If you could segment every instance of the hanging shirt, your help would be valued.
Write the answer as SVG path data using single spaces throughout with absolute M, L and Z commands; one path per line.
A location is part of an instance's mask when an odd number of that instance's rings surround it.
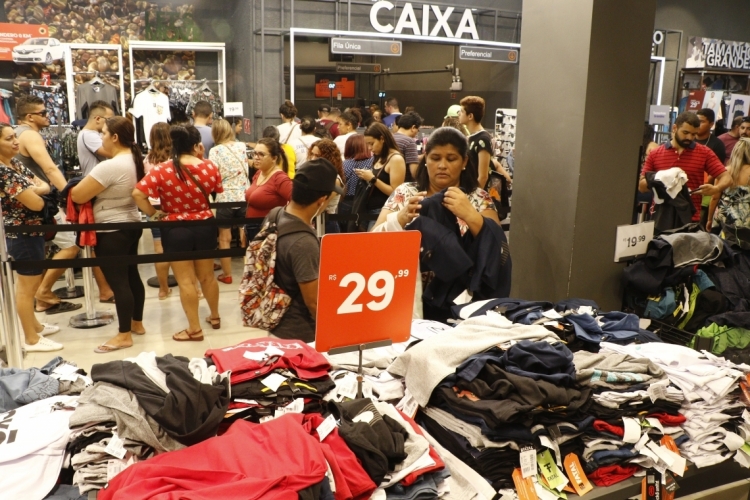
M 169 98 L 163 93 L 156 91 L 147 90 L 136 95 L 130 112 L 136 118 L 143 118 L 143 132 L 147 143 L 150 149 L 149 135 L 150 137 L 150 131 L 154 124 L 159 123 L 166 123 L 171 117 L 169 106 Z
M 183 220 L 203 220 L 213 217 L 208 200 L 199 187 L 195 185 L 189 176 L 184 175 L 184 180 L 178 177 L 172 160 L 170 160 L 154 167 L 135 187 L 150 197 L 159 198 L 162 205 L 162 210 L 167 214 L 162 220 L 166 221 Z M 213 192 L 219 193 L 223 192 L 221 177 L 215 164 L 209 160 L 205 160 L 199 165 L 183 165 L 197 181 L 201 183 L 208 196 Z
M 92 84 L 90 81 L 79 85 L 76 89 L 76 113 L 78 119 L 88 119 L 90 110 L 90 104 L 99 100 L 104 101 L 112 107 L 115 115 L 120 115 L 119 106 L 119 94 L 117 89 L 112 85 L 105 83 Z

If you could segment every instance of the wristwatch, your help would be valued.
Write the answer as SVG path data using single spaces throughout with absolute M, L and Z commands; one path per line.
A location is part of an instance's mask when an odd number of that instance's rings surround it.
M 369 184 L 374 185 L 377 181 L 377 177 L 373 177 L 369 182 Z

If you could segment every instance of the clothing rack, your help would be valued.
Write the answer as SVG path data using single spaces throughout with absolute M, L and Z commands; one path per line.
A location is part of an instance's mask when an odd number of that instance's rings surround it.
M 66 79 L 67 85 L 69 114 L 72 121 L 76 116 L 77 103 L 75 101 L 75 76 L 79 74 L 94 74 L 101 75 L 110 74 L 119 76 L 119 84 L 120 108 L 124 114 L 126 109 L 125 102 L 125 93 L 122 45 L 118 44 L 99 44 L 77 43 L 65 43 L 65 74 L 69 77 Z M 119 71 L 113 72 L 95 72 L 87 71 L 75 72 L 73 69 L 73 50 L 106 51 L 117 51 L 118 57 L 118 65 Z

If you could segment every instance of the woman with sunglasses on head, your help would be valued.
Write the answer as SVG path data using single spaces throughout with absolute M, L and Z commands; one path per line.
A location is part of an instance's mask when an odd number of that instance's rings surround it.
M 289 166 L 286 155 L 278 141 L 272 138 L 264 137 L 256 144 L 254 152 L 254 165 L 257 170 L 250 186 L 245 193 L 245 198 L 247 202 L 246 218 L 265 218 L 272 208 L 286 205 L 291 198 L 292 182 L 287 173 Z M 248 243 L 252 240 L 260 229 L 262 221 L 245 225 L 246 236 Z
M 218 231 L 216 226 L 200 226 L 184 225 L 179 222 L 202 220 L 214 218 L 209 204 L 211 193 L 221 193 L 223 189 L 218 169 L 212 161 L 202 158 L 204 149 L 202 145 L 200 132 L 194 127 L 173 126 L 170 130 L 172 142 L 172 159 L 157 166 L 136 185 L 132 195 L 141 211 L 150 217 L 165 221 L 174 221 L 174 226 L 161 228 L 164 253 L 216 250 Z M 188 321 L 188 327 L 172 336 L 174 341 L 202 341 L 204 337 L 198 312 L 199 298 L 195 280 L 199 281 L 210 310 L 206 321 L 214 329 L 220 328 L 221 324 L 218 307 L 219 290 L 213 269 L 213 258 L 170 262 L 179 287 L 181 303 Z M 158 197 L 162 203 L 160 214 L 149 202 L 148 197 Z
M 102 146 L 111 158 L 97 164 L 81 182 L 69 191 L 73 203 L 82 204 L 93 200 L 94 223 L 116 223 L 141 222 L 141 217 L 131 195 L 137 182 L 145 176 L 143 158 L 135 139 L 135 128 L 131 120 L 119 116 L 106 119 L 102 134 Z M 136 264 L 102 265 L 101 270 L 114 293 L 120 332 L 113 338 L 97 347 L 94 352 L 107 353 L 133 346 L 132 334 L 142 335 L 146 333 L 142 323 L 145 298 L 145 289 Z M 142 229 L 107 230 L 96 231 L 96 257 L 134 256 L 138 254 L 138 243 L 142 234 Z

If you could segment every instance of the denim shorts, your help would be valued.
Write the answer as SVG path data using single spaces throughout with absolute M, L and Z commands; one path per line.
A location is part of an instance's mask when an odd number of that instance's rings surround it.
M 152 236 L 153 240 L 161 240 L 161 233 L 160 228 L 151 228 Z
M 31 236 L 19 234 L 16 238 L 6 238 L 6 244 L 9 256 L 15 261 L 41 261 L 45 259 L 45 242 L 43 236 Z M 19 275 L 30 276 L 37 276 L 43 274 L 43 269 L 25 269 L 16 271 Z

